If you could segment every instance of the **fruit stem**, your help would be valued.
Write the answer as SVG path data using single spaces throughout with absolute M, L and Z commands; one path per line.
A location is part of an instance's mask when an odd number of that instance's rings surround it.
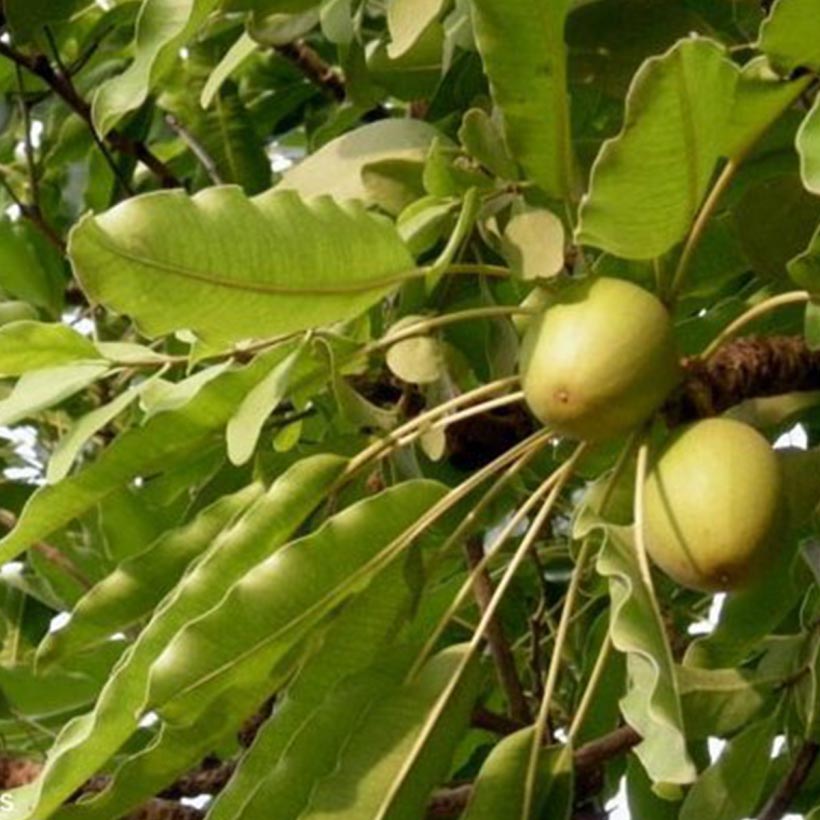
M 807 302 L 812 298 L 808 291 L 790 291 L 767 299 L 753 306 L 732 322 L 712 341 L 701 355 L 701 359 L 706 360 L 716 353 L 718 349 L 741 329 L 759 317 L 782 306 Z

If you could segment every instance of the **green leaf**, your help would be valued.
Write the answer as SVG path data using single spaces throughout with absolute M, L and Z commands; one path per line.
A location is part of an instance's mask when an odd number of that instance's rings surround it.
M 282 820 L 296 815 L 305 805 L 312 789 L 320 777 L 330 773 L 339 753 L 325 732 L 319 745 L 312 742 L 313 726 L 324 732 L 324 723 L 329 720 L 335 738 L 339 723 L 350 718 L 353 711 L 341 688 L 351 685 L 347 681 L 372 665 L 373 671 L 387 668 L 386 658 L 390 660 L 390 686 L 396 685 L 393 667 L 400 677 L 412 663 L 412 654 L 402 652 L 395 663 L 390 647 L 396 645 L 396 630 L 403 617 L 408 615 L 412 606 L 412 592 L 404 576 L 405 564 L 396 562 L 376 576 L 366 590 L 354 598 L 333 621 L 323 637 L 321 645 L 309 659 L 277 703 L 275 717 L 264 724 L 250 749 L 243 757 L 230 783 L 218 797 L 210 811 L 212 820 L 249 820 L 263 813 L 268 806 L 275 805 Z M 377 683 L 383 676 L 377 671 L 374 678 L 370 672 L 362 678 L 371 680 L 374 701 L 387 694 Z M 329 751 L 330 767 L 316 755 L 319 749 Z M 340 693 L 329 699 L 328 693 Z
M 39 307 L 45 308 L 53 314 L 58 314 L 62 303 L 62 290 L 64 283 L 62 258 L 56 258 L 56 251 L 50 247 L 43 247 L 42 238 L 35 234 L 30 224 L 18 222 L 14 223 L 5 217 L 0 219 L 0 287 L 10 295 Z
M 437 381 L 445 371 L 444 352 L 442 344 L 438 338 L 428 335 L 419 335 L 399 341 L 388 348 L 386 355 L 386 364 L 397 377 L 409 383 L 424 384 Z M 399 333 L 404 329 L 423 320 L 423 316 L 407 315 L 391 327 L 387 335 Z
M 267 676 L 276 663 L 320 621 L 352 595 L 361 590 L 395 553 L 391 546 L 444 492 L 444 486 L 431 482 L 419 481 L 399 485 L 339 513 L 314 533 L 292 543 L 250 571 L 208 615 L 181 631 L 154 664 L 151 675 L 150 702 L 170 722 L 184 722 L 208 704 L 222 688 L 250 675 Z
M 303 197 L 328 194 L 337 199 L 361 199 L 366 203 L 370 201 L 369 193 L 362 179 L 362 172 L 365 166 L 387 160 L 403 160 L 417 163 L 422 166 L 430 145 L 439 132 L 431 125 L 420 120 L 398 119 L 387 119 L 360 127 L 331 141 L 287 172 L 277 189 L 293 189 Z
M 190 523 L 164 533 L 144 551 L 125 560 L 109 575 L 89 590 L 77 603 L 66 626 L 47 635 L 38 649 L 38 663 L 42 666 L 58 663 L 64 659 L 100 643 L 115 633 L 130 627 L 150 612 L 173 587 L 191 562 L 210 547 L 212 543 L 262 492 L 262 486 L 255 483 L 232 494 L 221 498 L 204 510 Z
M 79 361 L 100 358 L 100 354 L 92 342 L 66 325 L 53 323 L 43 323 L 32 321 L 17 321 L 0 327 L 0 373 L 4 376 L 18 376 L 30 371 L 57 366 Z
M 496 744 L 480 770 L 462 820 L 496 820 L 502 817 L 509 820 L 526 820 L 530 817 L 540 817 L 548 804 L 550 820 L 568 820 L 574 803 L 572 784 L 572 750 L 567 746 L 556 746 L 540 750 L 534 798 L 530 815 L 524 816 L 524 789 L 533 745 L 534 727 L 527 727 L 508 736 Z
M 365 708 L 360 718 L 349 728 L 334 770 L 314 788 L 309 805 L 299 817 L 303 820 L 354 820 L 388 817 L 392 820 L 417 820 L 422 817 L 432 788 L 446 776 L 454 750 L 465 728 L 476 698 L 480 675 L 480 665 L 474 661 L 468 664 L 467 669 L 413 771 L 405 780 L 399 794 L 387 808 L 383 800 L 402 769 L 405 758 L 411 752 L 428 715 L 449 685 L 452 677 L 462 666 L 467 648 L 459 645 L 449 647 L 430 659 L 416 676 L 370 708 Z M 365 681 L 363 686 L 373 687 Z
M 817 94 L 811 109 L 805 117 L 797 134 L 796 144 L 800 159 L 801 176 L 806 189 L 816 195 L 820 195 L 820 94 Z
M 501 132 L 494 121 L 483 109 L 473 108 L 465 113 L 459 132 L 459 139 L 467 152 L 495 175 L 503 179 L 514 180 L 518 178 L 518 172 L 514 161 L 510 155 Z
M 332 456 L 317 456 L 296 464 L 276 481 L 267 493 L 256 501 L 235 525 L 223 533 L 158 608 L 152 620 L 118 664 L 92 711 L 68 723 L 55 741 L 28 805 L 23 805 L 15 816 L 27 820 L 47 817 L 119 749 L 135 730 L 146 705 L 150 667 L 174 635 L 188 623 L 205 613 L 249 569 L 264 559 L 287 541 L 321 501 L 346 464 L 345 460 Z
M 304 345 L 300 345 L 270 371 L 268 375 L 246 395 L 236 412 L 228 422 L 226 430 L 228 455 L 233 464 L 240 465 L 248 461 L 254 452 L 265 421 L 285 398 L 295 371 L 304 370 L 304 365 L 310 367 L 314 364 L 306 355 L 307 349 Z
M 36 33 L 44 26 L 66 21 L 78 10 L 87 4 L 87 0 L 3 0 L 3 10 L 10 26 L 14 32 L 16 41 L 27 38 Z
M 356 316 L 395 288 L 413 269 L 413 261 L 391 225 L 372 216 L 354 203 L 342 206 L 327 197 L 304 203 L 294 191 L 272 192 L 248 200 L 237 187 L 206 189 L 192 198 L 179 191 L 156 193 L 127 201 L 101 216 L 85 216 L 70 234 L 69 251 L 77 275 L 89 295 L 112 309 L 132 315 L 142 331 L 151 337 L 189 328 L 207 341 L 218 344 L 300 330 Z
M 564 37 L 565 20 L 570 6 L 569 0 L 559 0 L 546 4 L 533 0 L 474 0 L 473 13 L 476 40 L 490 84 L 494 102 L 502 112 L 506 137 L 511 152 L 532 180 L 553 198 L 565 198 L 573 185 L 572 156 L 567 85 L 567 50 Z
M 286 354 L 278 347 L 244 368 L 228 370 L 210 381 L 189 403 L 177 409 L 158 413 L 141 426 L 129 429 L 101 454 L 95 462 L 79 473 L 55 485 L 39 488 L 25 506 L 14 530 L 0 541 L 0 563 L 12 560 L 25 548 L 63 527 L 135 477 L 165 472 L 172 465 L 196 454 L 209 444 L 217 441 L 216 436 L 227 422 L 246 393 L 268 373 L 270 368 Z
M 639 570 L 631 528 L 608 526 L 606 530 L 606 540 L 598 559 L 598 571 L 608 579 L 612 604 L 610 632 L 613 645 L 627 656 L 629 689 L 621 702 L 621 709 L 628 723 L 638 731 L 643 739 L 634 750 L 655 783 L 684 784 L 694 781 L 697 774 L 687 751 L 682 711 L 673 662 L 664 627 L 653 606 Z
M 627 761 L 626 786 L 626 796 L 630 820 L 678 820 L 678 812 L 680 804 L 660 797 L 652 790 L 652 783 L 643 767 L 634 755 L 629 755 Z
M 77 393 L 104 376 L 111 367 L 106 363 L 84 361 L 55 367 L 50 367 L 32 371 L 23 374 L 8 397 L 0 401 L 0 426 L 8 426 L 50 407 Z
M 209 108 L 217 95 L 224 82 L 251 56 L 258 50 L 258 44 L 244 31 L 210 74 L 202 90 L 199 101 L 202 108 Z
M 754 813 L 766 782 L 766 776 L 772 763 L 771 750 L 773 740 L 778 731 L 777 714 L 775 710 L 770 716 L 751 725 L 730 741 L 717 761 L 706 769 L 690 789 L 681 807 L 679 816 L 680 820 L 702 820 L 707 817 L 711 820 L 740 820 Z
M 449 0 L 389 0 L 387 8 L 387 19 L 391 42 L 388 48 L 388 53 L 391 59 L 396 59 L 404 55 L 416 45 L 429 26 L 439 19 Z
M 761 26 L 758 45 L 767 55 L 774 66 L 782 73 L 787 74 L 800 66 L 814 72 L 820 70 L 820 19 L 817 14 L 817 8 L 813 0 L 776 0 L 769 15 Z
M 140 107 L 151 92 L 179 58 L 179 50 L 198 29 L 218 3 L 218 0 L 144 0 L 137 23 L 134 46 L 135 59 L 125 72 L 104 82 L 96 91 L 92 104 L 92 113 L 95 129 L 104 135 L 114 128 L 124 116 Z
M 727 58 L 722 47 L 710 40 L 697 38 L 680 41 L 664 55 L 647 60 L 636 75 L 627 98 L 624 128 L 619 135 L 604 143 L 593 166 L 589 190 L 582 201 L 577 240 L 629 259 L 650 259 L 664 254 L 685 236 L 707 190 L 724 144 L 739 71 Z
M 706 738 L 710 736 L 724 737 L 732 735 L 747 726 L 771 705 L 782 682 L 781 678 L 763 677 L 742 669 L 703 669 L 687 666 L 680 666 L 676 670 L 688 739 Z

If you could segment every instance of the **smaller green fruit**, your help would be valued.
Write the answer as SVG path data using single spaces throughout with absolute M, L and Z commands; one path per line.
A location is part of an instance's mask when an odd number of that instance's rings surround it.
M 772 557 L 776 531 L 781 520 L 783 489 L 781 465 L 769 442 L 750 426 L 730 419 L 717 418 L 696 422 L 678 434 L 653 465 L 645 482 L 644 526 L 647 551 L 653 560 L 664 572 L 681 585 L 703 591 L 728 591 L 743 588 L 759 576 Z
M 590 441 L 602 440 L 629 432 L 644 422 L 661 404 L 678 381 L 681 374 L 670 318 L 665 308 L 654 295 L 632 283 L 612 278 L 598 278 L 581 281 L 563 291 L 550 302 L 541 316 L 530 325 L 524 338 L 521 354 L 522 385 L 529 408 L 541 422 L 564 435 Z

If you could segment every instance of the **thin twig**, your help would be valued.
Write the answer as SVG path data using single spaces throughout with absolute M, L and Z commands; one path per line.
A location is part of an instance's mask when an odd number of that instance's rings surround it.
M 168 113 L 165 117 L 165 122 L 179 137 L 194 155 L 206 172 L 213 183 L 217 185 L 225 184 L 217 166 L 216 162 L 203 145 L 175 115 Z
M 514 657 L 501 624 L 497 617 L 493 617 L 489 622 L 486 633 L 487 642 L 494 662 L 499 680 L 508 700 L 510 717 L 521 723 L 529 723 L 531 719 L 530 709 L 518 674 Z M 493 597 L 494 587 L 487 570 L 478 571 L 473 587 L 473 591 L 480 610 L 484 612 Z M 473 536 L 464 541 L 464 550 L 470 570 L 475 570 L 485 556 L 480 536 Z
M 325 62 L 319 54 L 302 40 L 298 40 L 292 43 L 283 44 L 275 47 L 275 52 L 290 62 L 300 70 L 308 80 L 319 88 L 328 96 L 338 102 L 344 101 L 346 97 L 346 90 L 345 81 L 341 73 Z
M 805 741 L 800 748 L 789 771 L 784 778 L 759 815 L 757 820 L 780 820 L 788 811 L 791 804 L 808 777 L 815 763 L 820 752 L 820 744 L 813 741 Z

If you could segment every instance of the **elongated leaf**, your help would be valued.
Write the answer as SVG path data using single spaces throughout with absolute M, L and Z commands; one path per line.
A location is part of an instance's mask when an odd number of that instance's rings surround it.
M 84 361 L 57 367 L 50 367 L 26 373 L 20 378 L 11 394 L 0 402 L 0 426 L 12 425 L 25 418 L 54 405 L 82 390 L 105 375 L 110 366 L 106 363 Z
M 806 116 L 798 132 L 796 140 L 797 149 L 800 156 L 801 176 L 806 189 L 815 194 L 820 195 L 820 94 L 815 99 L 812 108 Z
M 137 399 L 144 388 L 150 383 L 150 379 L 126 389 L 109 403 L 101 406 L 78 419 L 63 437 L 55 449 L 49 461 L 46 473 L 46 479 L 51 485 L 61 481 L 69 472 L 71 467 L 81 450 L 92 436 L 107 425 Z
M 238 67 L 258 49 L 258 45 L 248 34 L 243 32 L 219 63 L 212 71 L 201 93 L 200 103 L 203 108 L 209 108 L 222 85 Z
M 29 371 L 66 364 L 83 360 L 92 360 L 100 356 L 93 343 L 66 325 L 28 321 L 17 321 L 0 327 L 0 373 L 4 376 L 17 376 Z
M 135 59 L 124 73 L 107 81 L 97 90 L 92 103 L 92 115 L 96 129 L 102 134 L 107 134 L 126 114 L 139 108 L 162 77 L 179 57 L 179 50 L 218 4 L 218 0 L 144 0 L 137 23 L 135 42 Z
M 683 784 L 693 782 L 697 773 L 687 752 L 682 713 L 674 666 L 664 627 L 655 611 L 639 571 L 631 528 L 610 526 L 606 528 L 606 540 L 598 559 L 598 571 L 609 579 L 610 595 L 612 603 L 610 632 L 614 647 L 627 655 L 629 690 L 620 703 L 625 718 L 641 735 L 643 740 L 634 750 L 655 783 Z
M 305 355 L 306 349 L 301 345 L 291 353 L 270 372 L 254 389 L 250 391 L 228 423 L 226 430 L 228 454 L 233 464 L 241 465 L 250 459 L 256 447 L 264 422 L 285 398 L 294 372 Z M 313 363 L 308 362 L 308 368 Z
M 635 76 L 627 98 L 623 132 L 603 145 L 592 169 L 590 188 L 582 203 L 577 240 L 629 259 L 648 259 L 661 256 L 684 237 L 704 197 L 723 146 L 739 72 L 716 42 L 704 39 L 683 39 L 664 55 L 647 60 Z
M 423 726 L 425 718 L 448 685 L 453 674 L 463 664 L 466 647 L 453 646 L 434 656 L 411 682 L 405 684 L 382 701 L 365 708 L 359 720 L 348 726 L 335 769 L 314 790 L 309 805 L 300 816 L 304 820 L 356 820 L 380 817 L 384 798 Z M 416 820 L 423 816 L 430 790 L 446 775 L 453 752 L 466 725 L 476 697 L 480 674 L 478 663 L 472 662 L 416 766 L 390 811 L 390 820 Z
M 233 494 L 222 498 L 204 510 L 189 524 L 165 533 L 143 552 L 127 559 L 83 596 L 72 611 L 70 620 L 66 626 L 47 635 L 37 652 L 40 665 L 52 664 L 101 642 L 116 632 L 126 629 L 148 614 L 174 586 L 192 560 L 205 551 L 222 531 L 262 493 L 262 485 L 252 484 Z
M 262 814 L 268 806 L 275 805 L 282 819 L 297 815 L 304 807 L 317 780 L 328 773 L 317 758 L 317 749 L 330 750 L 333 764 L 338 750 L 330 745 L 326 735 L 318 747 L 308 739 L 313 730 L 304 731 L 309 724 L 321 726 L 323 721 L 314 720 L 320 714 L 327 714 L 331 720 L 338 716 L 350 715 L 353 710 L 345 697 L 328 705 L 328 693 L 341 692 L 343 682 L 372 665 L 376 669 L 385 669 L 385 661 L 402 617 L 409 613 L 412 602 L 412 594 L 404 576 L 405 567 L 402 562 L 396 562 L 376 576 L 366 590 L 351 601 L 329 627 L 321 644 L 277 703 L 275 717 L 264 724 L 249 751 L 244 755 L 232 780 L 216 800 L 210 811 L 211 820 L 249 820 Z M 396 673 L 400 676 L 408 669 L 414 655 L 408 652 L 404 663 L 396 663 Z
M 711 820 L 740 820 L 753 814 L 766 782 L 766 775 L 772 763 L 771 746 L 778 729 L 775 711 L 770 716 L 749 726 L 728 744 L 717 761 L 704 771 L 688 793 L 679 813 L 680 820 L 702 820 L 707 817 Z
M 768 56 L 773 65 L 786 75 L 799 67 L 804 67 L 812 71 L 820 70 L 820 19 L 817 14 L 817 8 L 813 0 L 776 0 L 769 16 L 761 26 L 758 45 Z
M 216 436 L 225 425 L 248 390 L 261 380 L 286 353 L 284 349 L 276 348 L 246 367 L 227 371 L 210 381 L 190 403 L 176 410 L 159 413 L 142 426 L 127 431 L 99 456 L 97 460 L 75 476 L 70 477 L 56 485 L 40 488 L 30 499 L 22 511 L 15 529 L 0 541 L 0 563 L 12 560 L 35 541 L 45 538 L 70 522 L 135 477 L 165 471 L 178 460 L 196 453 L 209 443 L 218 441 Z
M 536 0 L 474 0 L 473 11 L 476 41 L 490 82 L 494 101 L 503 114 L 506 138 L 510 149 L 529 177 L 554 198 L 563 198 L 569 192 L 572 182 L 572 167 L 566 61 L 567 51 L 564 36 L 565 19 L 571 4 L 566 0 L 543 3 Z
M 136 728 L 147 702 L 148 677 L 151 666 L 175 634 L 188 623 L 210 609 L 244 573 L 287 541 L 321 500 L 324 494 L 345 466 L 345 460 L 332 456 L 318 456 L 298 463 L 276 481 L 265 495 L 258 499 L 244 515 L 213 544 L 158 609 L 153 619 L 117 665 L 93 711 L 67 724 L 56 740 L 29 804 L 15 810 L 15 819 L 38 820 L 46 817 L 116 752 Z
M 526 820 L 530 817 L 540 817 L 546 805 L 549 805 L 549 817 L 562 820 L 568 817 L 573 805 L 572 776 L 572 751 L 568 746 L 554 747 L 542 750 L 538 764 L 535 792 L 531 814 L 524 815 L 524 792 L 534 735 L 534 727 L 527 727 L 505 738 L 495 746 L 479 772 L 471 797 L 462 820 L 496 820 L 501 817 L 511 820 Z
M 132 315 L 145 334 L 154 336 L 188 328 L 212 343 L 227 343 L 299 330 L 354 317 L 395 288 L 413 268 L 413 261 L 392 227 L 354 205 L 342 206 L 325 197 L 305 204 L 294 192 L 271 192 L 248 200 L 237 187 L 218 187 L 190 197 L 180 192 L 162 192 L 127 201 L 103 215 L 83 219 L 71 233 L 69 250 L 76 273 L 90 296 L 115 310 Z
M 419 120 L 389 119 L 363 126 L 333 140 L 286 173 L 277 189 L 293 189 L 304 197 L 328 194 L 338 199 L 360 199 L 368 203 L 370 196 L 362 178 L 364 166 L 387 160 L 401 160 L 418 163 L 420 169 L 430 146 L 439 133 L 432 125 Z
M 356 592 L 360 591 L 384 565 L 383 556 L 389 546 L 446 492 L 444 487 L 434 482 L 418 481 L 404 483 L 356 504 L 335 516 L 317 531 L 293 543 L 252 569 L 210 614 L 181 631 L 154 665 L 151 674 L 150 703 L 173 722 L 189 719 L 239 676 L 264 675 L 318 622 Z

